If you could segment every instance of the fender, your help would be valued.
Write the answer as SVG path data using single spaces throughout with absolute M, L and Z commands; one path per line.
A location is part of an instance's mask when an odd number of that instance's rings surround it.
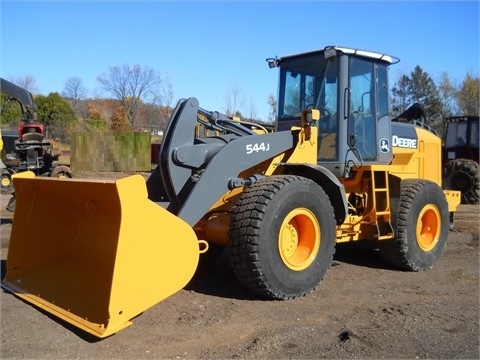
M 280 165 L 277 167 L 282 169 L 280 172 L 294 174 L 308 178 L 314 181 L 323 188 L 329 198 L 334 210 L 337 225 L 341 225 L 345 220 L 347 213 L 347 199 L 344 185 L 326 168 L 322 166 L 313 164 L 291 164 L 285 163 Z

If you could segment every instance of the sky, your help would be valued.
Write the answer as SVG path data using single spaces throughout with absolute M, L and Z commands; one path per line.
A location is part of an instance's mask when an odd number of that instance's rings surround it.
M 181 98 L 196 97 L 203 109 L 226 111 L 226 97 L 235 87 L 242 103 L 240 112 L 254 114 L 260 119 L 267 120 L 269 111 L 267 100 L 270 94 L 276 95 L 279 69 L 269 69 L 265 58 L 296 54 L 335 45 L 383 53 L 400 58 L 401 62 L 390 67 L 390 86 L 402 75 L 410 73 L 418 65 L 437 82 L 444 71 L 455 81 L 461 82 L 468 73 L 479 76 L 479 1 L 222 1 L 44 1 L 0 0 L 0 76 L 10 80 L 32 75 L 39 93 L 47 95 L 51 92 L 61 93 L 68 77 L 79 77 L 90 96 L 104 95 L 96 78 L 113 66 L 136 65 L 148 67 L 156 71 L 173 86 L 174 100 L 172 106 Z

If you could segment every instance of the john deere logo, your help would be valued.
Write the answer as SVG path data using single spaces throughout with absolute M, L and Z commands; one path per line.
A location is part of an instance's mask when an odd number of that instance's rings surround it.
M 380 141 L 380 151 L 383 153 L 388 153 L 390 150 L 389 140 L 386 138 L 382 138 Z
M 393 135 L 392 138 L 392 146 L 395 147 L 407 148 L 416 149 L 417 147 L 417 139 L 406 138 L 402 138 L 395 135 Z

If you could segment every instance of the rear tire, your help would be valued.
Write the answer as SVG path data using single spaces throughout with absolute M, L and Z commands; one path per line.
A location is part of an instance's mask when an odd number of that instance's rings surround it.
M 61 178 L 73 178 L 73 173 L 69 167 L 64 165 L 62 165 L 54 167 L 50 173 L 50 177 Z
M 448 162 L 445 171 L 444 185 L 446 189 L 461 191 L 463 204 L 479 204 L 480 198 L 480 179 L 479 164 L 473 160 L 467 159 L 456 159 Z
M 323 278 L 330 267 L 335 249 L 335 234 L 336 224 L 333 210 L 328 197 L 320 186 L 306 178 L 290 175 L 281 175 L 262 179 L 245 190 L 234 208 L 230 230 L 230 264 L 238 280 L 246 287 L 264 296 L 274 299 L 291 299 L 303 296 L 313 291 Z
M 441 257 L 445 248 L 448 236 L 450 219 L 447 202 L 442 189 L 436 184 L 427 180 L 409 179 L 401 181 L 401 194 L 399 206 L 392 210 L 392 225 L 396 235 L 395 239 L 378 241 L 380 254 L 384 260 L 393 265 L 402 269 L 412 271 L 421 271 L 433 267 Z

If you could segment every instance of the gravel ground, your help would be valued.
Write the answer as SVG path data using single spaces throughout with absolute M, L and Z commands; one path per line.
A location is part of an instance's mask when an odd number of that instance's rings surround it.
M 304 298 L 288 301 L 265 301 L 241 287 L 232 274 L 224 256 L 209 268 L 198 272 L 187 287 L 133 319 L 133 325 L 110 337 L 102 340 L 94 339 L 4 291 L 0 291 L 1 315 L 1 359 L 178 359 L 182 358 L 223 359 L 243 358 L 260 359 L 376 358 L 429 359 L 479 359 L 479 206 L 461 205 L 457 214 L 456 228 L 450 232 L 447 248 L 440 262 L 432 270 L 416 273 L 398 271 L 383 263 L 371 243 L 343 244 L 338 246 L 332 266 L 325 279 L 313 293 Z M 9 197 L 3 194 L 0 198 L 1 214 L 1 245 L 2 279 L 4 275 L 13 215 L 4 210 Z M 122 177 L 117 174 L 99 174 L 98 177 Z M 47 223 L 46 229 L 53 228 L 54 218 L 50 227 Z

